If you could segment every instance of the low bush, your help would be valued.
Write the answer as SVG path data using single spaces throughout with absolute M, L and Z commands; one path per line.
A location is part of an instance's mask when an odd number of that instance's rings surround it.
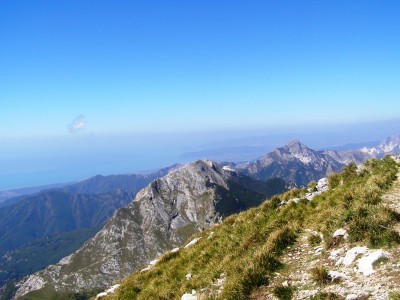
M 315 267 L 311 269 L 310 268 L 310 272 L 313 280 L 317 283 L 322 285 L 327 284 L 331 281 L 330 277 L 328 274 L 328 270 L 324 267 Z
M 278 286 L 274 288 L 273 292 L 274 296 L 278 298 L 280 300 L 291 300 L 293 297 L 294 291 L 294 287 L 290 286 Z
M 309 245 L 314 246 L 315 246 L 319 245 L 322 241 L 321 237 L 320 236 L 316 234 L 313 234 L 309 236 L 307 240 L 308 240 Z

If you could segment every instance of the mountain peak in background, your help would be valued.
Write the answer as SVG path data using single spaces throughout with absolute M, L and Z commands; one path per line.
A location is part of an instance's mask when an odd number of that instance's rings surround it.
M 311 150 L 309 148 L 299 141 L 297 140 L 292 140 L 283 148 L 285 148 L 291 152 L 293 153 L 297 153 L 302 152 L 307 150 Z
M 364 147 L 360 150 L 363 152 L 376 157 L 382 157 L 388 154 L 395 154 L 400 153 L 400 134 L 387 137 L 387 138 L 380 142 L 380 144 L 375 147 L 370 148 Z
M 346 165 L 351 162 L 359 164 L 371 157 L 369 154 L 359 151 L 318 151 L 309 148 L 297 140 L 292 140 L 286 146 L 278 148 L 268 153 L 255 161 L 234 165 L 233 166 L 252 177 L 260 180 L 264 180 L 272 178 L 284 178 L 287 182 L 293 186 L 305 186 L 311 181 L 318 181 L 320 178 L 325 177 L 334 172 L 338 172 Z

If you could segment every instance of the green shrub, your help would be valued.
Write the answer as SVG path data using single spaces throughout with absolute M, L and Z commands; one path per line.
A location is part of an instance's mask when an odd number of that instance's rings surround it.
M 328 274 L 328 270 L 324 267 L 315 267 L 311 269 L 310 272 L 314 281 L 321 285 L 326 284 L 330 282 L 330 277 Z
M 308 241 L 309 245 L 314 246 L 315 246 L 319 245 L 322 241 L 321 237 L 318 235 L 317 234 L 313 234 L 308 237 Z
M 275 196 L 275 197 L 272 198 L 270 202 L 271 208 L 275 209 L 278 208 L 279 204 L 280 204 L 281 200 L 280 198 Z
M 280 300 L 291 300 L 293 297 L 294 291 L 294 287 L 290 286 L 277 286 L 279 287 L 275 287 L 273 291 L 274 296 L 275 296 Z
M 385 208 L 381 207 L 362 206 L 354 211 L 349 221 L 349 230 L 350 240 L 355 242 L 364 240 L 368 242 L 369 246 L 374 248 L 396 244 L 400 243 L 400 237 L 398 233 L 392 229 L 392 225 L 398 220 L 398 214 Z
M 353 179 L 357 176 L 357 168 L 356 164 L 352 162 L 352 163 L 349 164 L 342 170 L 341 177 L 345 183 Z
M 315 192 L 317 190 L 316 186 L 317 188 L 317 183 L 315 181 L 311 181 L 308 185 L 308 189 L 312 192 Z
M 296 234 L 290 227 L 286 226 L 283 227 L 283 228 L 276 231 L 271 234 L 268 241 L 268 244 L 272 253 L 279 254 L 281 254 L 286 248 L 294 243 L 296 239 Z
M 339 186 L 341 181 L 341 177 L 340 174 L 334 173 L 328 177 L 328 185 L 329 189 L 333 189 Z

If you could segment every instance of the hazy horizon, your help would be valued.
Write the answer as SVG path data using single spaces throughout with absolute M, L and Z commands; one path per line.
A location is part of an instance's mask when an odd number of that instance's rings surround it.
M 23 140 L 14 139 L 12 143 L 6 143 L 1 150 L 4 155 L 0 159 L 0 191 L 5 190 L 82 180 L 97 175 L 125 174 L 156 170 L 177 163 L 186 163 L 193 160 L 214 157 L 201 152 L 212 153 L 225 148 L 254 147 L 258 150 L 250 153 L 245 158 L 255 159 L 273 148 L 283 146 L 291 140 L 297 139 L 311 148 L 316 149 L 328 149 L 332 147 L 355 143 L 380 141 L 385 138 L 399 133 L 400 119 L 388 122 L 352 124 L 323 128 L 301 128 L 293 129 L 287 128 L 246 131 L 204 132 L 134 135 L 106 136 L 82 135 L 70 137 L 68 141 L 61 137 L 56 138 Z M 229 157 L 241 157 L 237 155 L 226 155 L 225 161 L 232 161 Z M 181 154 L 194 152 L 194 155 L 186 157 Z M 28 146 L 30 151 L 25 151 Z

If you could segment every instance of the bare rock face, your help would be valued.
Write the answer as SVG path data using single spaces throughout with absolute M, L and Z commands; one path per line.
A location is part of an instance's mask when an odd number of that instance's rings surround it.
M 223 168 L 211 161 L 198 161 L 180 168 L 159 179 L 155 180 L 137 194 L 135 199 L 126 207 L 116 211 L 104 228 L 93 238 L 89 240 L 76 252 L 58 263 L 32 275 L 20 287 L 16 294 L 16 298 L 38 289 L 49 286 L 58 291 L 76 292 L 90 289 L 107 287 L 118 281 L 147 264 L 153 259 L 166 251 L 182 245 L 193 234 L 220 222 L 225 217 L 250 207 L 258 205 L 272 194 L 272 185 L 267 182 L 261 182 L 240 174 L 229 168 Z M 276 193 L 282 192 L 285 186 L 283 182 L 277 190 L 276 181 L 272 183 Z

